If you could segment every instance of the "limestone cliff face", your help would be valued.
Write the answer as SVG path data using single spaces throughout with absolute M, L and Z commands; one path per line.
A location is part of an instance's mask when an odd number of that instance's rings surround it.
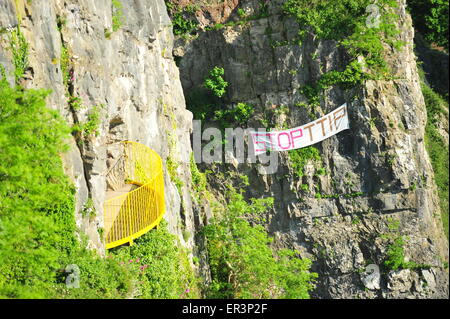
M 190 197 L 187 190 L 190 182 L 189 159 L 191 150 L 189 137 L 192 124 L 192 114 L 185 109 L 184 97 L 179 78 L 179 72 L 172 58 L 173 37 L 171 23 L 163 0 L 141 1 L 122 1 L 123 23 L 117 31 L 112 32 L 114 9 L 111 0 L 51 0 L 18 1 L 16 6 L 14 0 L 0 0 L 0 27 L 6 29 L 17 26 L 19 17 L 21 30 L 29 44 L 29 65 L 23 85 L 29 88 L 44 88 L 53 90 L 48 99 L 48 106 L 61 112 L 69 124 L 85 122 L 89 113 L 96 105 L 100 113 L 100 123 L 97 136 L 79 142 L 69 141 L 71 149 L 64 159 L 66 170 L 75 183 L 77 190 L 77 223 L 81 231 L 88 235 L 91 246 L 102 253 L 105 249 L 98 231 L 103 225 L 103 204 L 107 187 L 105 176 L 109 169 L 119 158 L 121 141 L 127 140 L 140 142 L 152 148 L 166 161 L 170 151 L 180 164 L 178 174 L 184 185 L 181 189 L 181 196 L 166 171 L 165 176 L 166 202 L 167 212 L 165 216 L 172 232 L 179 235 L 180 240 L 192 248 L 194 239 L 181 236 L 183 229 L 193 233 L 193 216 Z M 0 46 L 0 61 L 9 73 L 13 68 L 7 34 L 3 34 Z M 89 197 L 93 198 L 96 213 L 95 217 L 83 217 L 81 212 Z M 65 86 L 63 78 L 64 49 L 69 59 L 66 68 L 71 78 L 69 84 Z M 68 104 L 70 96 L 80 98 L 80 106 L 75 109 Z
M 275 175 L 259 175 L 254 165 L 241 164 L 237 171 L 250 177 L 249 197 L 274 196 L 275 207 L 269 218 L 267 228 L 275 236 L 275 247 L 296 247 L 307 257 L 315 259 L 314 270 L 319 273 L 319 281 L 314 296 L 321 298 L 412 298 L 448 297 L 448 272 L 444 269 L 442 260 L 448 259 L 447 242 L 442 233 L 432 169 L 424 145 L 424 129 L 426 122 L 426 113 L 413 50 L 413 30 L 410 17 L 405 11 L 405 1 L 401 0 L 396 11 L 401 40 L 407 43 L 401 51 L 388 50 L 388 60 L 396 79 L 391 81 L 368 81 L 362 87 L 347 91 L 336 88 L 326 90 L 324 99 L 314 115 L 320 117 L 346 102 L 349 107 L 351 129 L 317 144 L 327 175 L 316 174 L 316 168 L 311 162 L 306 168 L 306 174 L 299 180 L 293 173 L 286 154 L 280 154 L 280 167 Z M 306 98 L 299 91 L 300 87 L 318 78 L 322 73 L 339 68 L 346 56 L 333 41 L 320 41 L 309 38 L 302 46 L 294 45 L 271 46 L 272 42 L 287 43 L 295 37 L 298 27 L 293 19 L 281 19 L 281 0 L 269 2 L 269 16 L 239 25 L 231 26 L 212 31 L 200 32 L 188 40 L 178 39 L 173 53 L 179 56 L 182 84 L 187 96 L 192 90 L 199 87 L 208 71 L 217 65 L 224 67 L 226 80 L 230 83 L 226 98 L 229 105 L 244 102 L 254 105 L 257 110 L 248 127 L 261 127 L 258 120 L 274 106 L 288 106 L 288 110 L 273 120 L 292 128 L 310 122 L 312 118 L 305 109 L 294 106 L 297 102 L 305 102 Z M 400 220 L 399 232 L 407 238 L 405 249 L 406 259 L 431 266 L 430 269 L 416 270 L 384 271 L 381 275 L 379 289 L 366 289 L 362 271 L 370 262 L 381 266 L 388 246 L 382 234 L 388 232 L 388 220 Z M 210 2 L 195 13 L 201 23 L 204 16 L 212 17 L 209 23 L 238 20 L 237 7 L 251 13 L 257 11 L 261 1 L 227 1 L 228 5 Z M 215 18 L 209 13 L 222 10 Z M 350 198 L 344 194 L 364 194 Z M 335 195 L 330 198 L 323 198 L 322 194 Z M 232 3 L 234 11 L 228 10 Z M 300 184 L 308 185 L 307 190 Z M 231 165 L 224 170 L 233 169 Z

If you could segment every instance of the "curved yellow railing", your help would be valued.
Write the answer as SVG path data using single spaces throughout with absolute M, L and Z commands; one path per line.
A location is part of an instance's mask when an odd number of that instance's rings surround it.
M 104 216 L 106 248 L 109 249 L 127 243 L 132 244 L 133 239 L 140 237 L 154 227 L 158 226 L 165 212 L 164 190 L 163 167 L 162 161 L 159 155 L 154 151 L 144 145 L 139 143 L 126 141 L 124 144 L 124 161 L 123 166 L 125 173 L 125 183 L 137 185 L 138 188 L 124 194 L 105 201 L 104 206 Z

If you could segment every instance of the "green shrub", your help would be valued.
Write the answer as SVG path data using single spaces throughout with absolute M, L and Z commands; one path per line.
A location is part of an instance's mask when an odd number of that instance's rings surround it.
M 172 20 L 173 33 L 178 36 L 184 36 L 188 35 L 197 30 L 198 26 L 198 22 L 192 15 L 195 11 L 195 7 L 189 5 L 182 8 L 173 4 L 170 0 L 165 0 L 166 5 Z
M 441 117 L 448 117 L 448 103 L 428 86 L 422 81 L 422 90 L 427 110 L 427 116 L 428 120 L 425 130 L 425 144 L 433 166 L 435 182 L 438 188 L 438 193 L 440 204 L 441 217 L 446 235 L 449 236 L 449 162 L 449 149 L 448 145 L 438 130 L 437 127 Z
M 221 97 L 226 93 L 226 87 L 228 86 L 228 82 L 225 81 L 222 76 L 224 75 L 224 69 L 216 66 L 209 72 L 209 77 L 205 78 L 204 83 L 205 88 L 209 89 L 216 96 L 220 98 Z
M 247 15 L 244 9 L 240 8 L 238 8 L 237 12 L 239 17 L 241 18 L 245 18 L 246 14 Z
M 212 223 L 204 227 L 202 233 L 207 237 L 207 247 L 212 278 L 212 282 L 207 292 L 207 297 L 214 298 L 309 298 L 309 290 L 313 288 L 312 283 L 317 275 L 309 272 L 310 261 L 306 259 L 299 259 L 296 251 L 282 250 L 274 253 L 269 246 L 271 239 L 263 227 L 254 223 L 260 220 L 263 213 L 273 206 L 273 198 L 259 199 L 253 199 L 250 204 L 245 201 L 242 195 L 231 189 L 228 195 L 229 202 L 221 216 L 216 216 Z
M 64 86 L 67 88 L 71 79 L 70 74 L 70 58 L 68 50 L 63 44 L 61 47 L 60 60 L 60 64 L 62 75 Z
M 69 96 L 68 101 L 69 106 L 71 107 L 73 111 L 75 111 L 80 110 L 83 106 L 81 98 L 73 96 Z
M 112 31 L 114 32 L 120 29 L 123 23 L 123 19 L 124 19 L 123 15 L 122 4 L 119 0 L 111 0 L 112 5 L 113 9 L 112 22 Z
M 80 140 L 87 138 L 94 135 L 98 136 L 99 132 L 99 128 L 101 123 L 101 115 L 100 110 L 102 106 L 97 105 L 92 107 L 90 111 L 88 112 L 86 121 L 74 124 L 72 128 L 72 132 L 76 133 Z M 75 109 L 78 107 L 80 107 L 78 99 L 73 97 L 69 100 L 69 104 Z M 71 105 L 71 101 L 76 103 L 72 104 Z
M 386 259 L 384 263 L 388 268 L 392 270 L 396 270 L 403 267 L 405 263 L 404 246 L 405 243 L 403 238 L 404 237 L 400 236 L 396 238 L 395 238 L 393 243 L 388 247 Z
M 79 269 L 79 288 L 67 288 L 64 284 L 68 274 L 63 272 L 58 279 L 58 284 L 54 298 L 88 299 L 128 298 L 133 296 L 134 291 L 138 285 L 139 266 L 126 262 L 110 254 L 107 258 L 101 258 L 96 252 L 86 249 L 77 248 L 64 259 L 67 265 L 76 265 Z
M 400 221 L 393 218 L 388 218 L 387 223 L 388 228 L 389 232 L 381 235 L 379 238 L 388 239 L 390 243 L 388 245 L 384 262 L 384 266 L 391 270 L 406 269 L 421 269 L 430 268 L 430 265 L 423 264 L 419 264 L 413 261 L 406 261 L 405 255 L 405 251 L 404 247 L 406 243 L 404 237 L 399 233 L 400 225 L 401 225 Z
M 423 34 L 427 41 L 431 42 L 443 47 L 448 51 L 449 24 L 448 20 L 449 12 L 449 2 L 446 0 L 407 0 L 408 7 L 409 7 L 415 28 Z
M 206 174 L 200 172 L 195 161 L 193 152 L 191 152 L 190 157 L 190 168 L 192 180 L 192 187 L 194 191 L 194 196 L 197 200 L 198 202 L 206 190 L 207 182 Z
M 106 258 L 102 258 L 92 251 L 85 249 L 86 242 L 79 243 L 76 234 L 75 213 L 75 188 L 64 173 L 60 154 L 68 149 L 64 143 L 69 137 L 70 129 L 58 113 L 45 107 L 45 98 L 49 92 L 44 90 L 26 90 L 19 87 L 11 88 L 6 81 L 4 69 L 0 67 L 0 154 L 0 297 L 7 298 L 99 298 L 162 297 L 179 298 L 184 291 L 184 296 L 193 297 L 198 296 L 195 277 L 192 272 L 186 252 L 176 247 L 173 236 L 168 233 L 164 223 L 159 230 L 153 230 L 135 242 L 132 247 L 122 247 L 113 252 Z M 64 270 L 73 263 L 79 268 L 79 288 L 70 288 L 65 285 L 69 274 Z M 141 263 L 136 262 L 135 258 L 143 258 Z M 92 202 L 88 202 L 86 206 L 92 207 Z
M 134 245 L 121 247 L 114 250 L 113 253 L 119 260 L 125 260 L 126 263 L 137 264 L 139 268 L 139 274 L 137 278 L 139 284 L 137 289 L 141 298 L 180 298 L 180 296 L 191 298 L 199 297 L 199 293 L 197 285 L 197 280 L 191 268 L 185 251 L 176 245 L 176 237 L 168 232 L 166 222 L 162 221 L 158 229 L 154 229 L 136 240 Z
M 233 123 L 237 123 L 241 125 L 245 125 L 254 113 L 254 106 L 244 103 L 238 103 L 233 109 L 225 110 L 216 110 L 214 113 L 214 120 L 220 122 L 222 127 L 226 127 Z
M 182 180 L 179 176 L 179 174 L 178 169 L 180 165 L 179 161 L 175 158 L 173 154 L 171 154 L 167 157 L 166 162 L 166 164 L 167 170 L 172 181 L 175 185 L 177 189 L 179 194 L 182 195 L 182 187 L 184 186 L 184 182 Z
M 301 178 L 304 174 L 304 168 L 306 164 L 310 161 L 320 161 L 321 157 L 318 149 L 312 146 L 302 148 L 289 151 L 289 155 L 290 163 L 292 167 L 294 173 L 297 178 Z
M 279 270 L 278 275 L 278 282 L 283 292 L 282 298 L 289 299 L 310 299 L 309 293 L 314 287 L 313 283 L 318 276 L 316 273 L 310 272 L 311 262 L 309 259 L 304 258 L 300 259 L 296 251 L 287 249 L 284 249 L 277 252 Z
M 40 90 L 24 90 L 20 88 L 10 88 L 3 77 L 0 81 L 0 234 L 0 294 L 14 295 L 26 292 L 24 287 L 36 287 L 33 291 L 48 286 L 47 282 L 54 282 L 57 268 L 61 267 L 60 256 L 70 250 L 75 244 L 74 196 L 75 190 L 63 172 L 60 153 L 66 149 L 63 140 L 68 137 L 69 129 L 57 113 L 46 108 L 45 101 L 48 91 Z
M 365 14 L 365 7 L 369 4 L 368 1 L 354 0 L 337 2 L 330 6 L 328 1 L 320 0 L 311 1 L 299 0 L 289 0 L 284 3 L 283 8 L 284 12 L 295 17 L 300 26 L 299 35 L 302 41 L 308 33 L 312 33 L 323 39 L 332 39 L 336 40 L 341 39 L 352 34 L 359 20 L 354 17 L 363 17 Z
M 329 1 L 321 0 L 310 1 L 306 0 L 287 0 L 283 6 L 283 11 L 288 15 L 294 17 L 299 25 L 298 38 L 297 44 L 301 44 L 309 34 L 318 39 L 327 39 L 337 41 L 339 46 L 345 48 L 349 58 L 349 62 L 343 69 L 330 71 L 322 75 L 316 83 L 311 83 L 302 88 L 301 93 L 307 97 L 309 104 L 313 107 L 320 104 L 320 97 L 324 90 L 337 84 L 346 89 L 356 86 L 368 79 L 390 78 L 390 71 L 384 58 L 385 52 L 384 47 L 385 43 L 399 50 L 403 43 L 397 40 L 398 31 L 394 22 L 396 17 L 392 10 L 398 3 L 393 0 L 378 0 L 377 5 L 380 9 L 380 23 L 378 27 L 369 27 L 366 22 L 368 15 L 365 9 L 373 2 L 369 0 L 347 0 L 337 2 L 330 6 Z M 362 57 L 362 60 L 357 60 Z
M 101 107 L 96 105 L 90 110 L 87 117 L 87 121 L 84 124 L 83 129 L 85 134 L 88 135 L 95 134 L 96 136 L 99 134 L 98 130 L 101 123 L 100 110 Z
M 173 31 L 175 35 L 182 35 L 189 34 L 196 30 L 198 25 L 198 21 L 191 19 L 187 19 L 185 18 L 183 13 L 181 12 L 177 12 L 172 16 Z
M 235 116 L 237 120 L 242 121 L 247 117 L 252 107 L 241 102 L 234 110 L 225 111 L 221 110 L 222 106 L 222 102 L 221 99 L 226 92 L 226 87 L 228 87 L 228 83 L 223 79 L 224 69 L 216 66 L 210 71 L 208 76 L 204 79 L 203 86 L 195 89 L 187 96 L 187 107 L 194 114 L 194 119 L 203 120 L 209 120 L 214 119 L 222 123 L 224 127 Z
M 387 268 L 391 270 L 406 269 L 428 269 L 432 266 L 425 264 L 419 264 L 415 262 L 411 261 L 405 261 L 405 253 L 404 249 L 405 241 L 403 237 L 404 236 L 396 235 L 391 243 L 388 247 L 384 264 Z
M 259 3 L 259 9 L 256 15 L 250 18 L 253 19 L 258 19 L 265 18 L 269 16 L 269 8 L 268 1 L 264 0 L 260 0 Z
M 9 33 L 10 49 L 12 53 L 13 57 L 13 62 L 15 69 L 14 74 L 16 83 L 18 84 L 20 78 L 23 76 L 29 65 L 28 56 L 28 44 L 20 29 L 19 25 Z

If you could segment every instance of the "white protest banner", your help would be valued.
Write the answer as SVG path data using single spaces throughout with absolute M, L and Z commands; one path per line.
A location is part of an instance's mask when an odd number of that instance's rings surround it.
M 306 147 L 324 140 L 344 130 L 349 129 L 349 123 L 346 103 L 335 110 L 320 118 L 312 122 L 306 124 L 302 126 L 287 130 L 282 131 L 260 132 L 252 132 L 250 133 L 252 137 L 256 156 L 257 155 L 262 154 L 268 150 L 275 151 L 286 151 Z

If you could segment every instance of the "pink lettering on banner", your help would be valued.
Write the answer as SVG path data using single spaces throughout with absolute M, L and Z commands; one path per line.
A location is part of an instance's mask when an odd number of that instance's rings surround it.
M 270 148 L 268 149 L 273 149 L 273 147 L 272 147 L 274 144 L 272 140 L 272 137 L 277 134 L 275 133 L 253 133 L 251 134 L 254 144 L 254 145 L 261 144 L 264 146 L 262 149 L 255 149 L 255 152 L 266 152 L 267 150 L 267 144 L 269 144 Z M 260 136 L 267 137 L 269 138 L 269 141 L 263 140 L 258 140 L 258 138 L 256 138 Z
M 346 107 L 343 107 L 333 112 L 334 120 L 334 125 L 336 130 L 340 129 L 339 128 L 339 124 L 338 121 L 344 117 L 345 115 L 346 117 Z M 338 113 L 343 112 L 340 114 Z
M 299 127 L 277 132 L 258 133 L 254 132 L 250 133 L 252 134 L 256 155 L 260 154 L 268 150 L 281 151 L 291 150 L 308 146 L 319 142 L 336 134 L 345 129 L 349 129 L 349 121 L 346 103 L 340 107 L 316 120 Z
M 300 128 L 298 129 L 297 129 L 290 131 L 291 141 L 292 139 L 293 148 L 295 148 L 295 139 L 303 137 L 303 132 L 301 128 Z M 297 132 L 301 133 L 299 135 L 295 135 L 293 134 Z
M 265 152 L 266 150 L 266 143 L 265 141 L 261 141 L 257 139 L 258 136 L 267 136 L 268 134 L 269 133 L 264 134 L 257 133 L 253 134 L 252 135 L 252 140 L 253 138 L 254 145 L 261 144 L 263 144 L 264 148 L 260 149 L 255 149 L 256 152 Z M 256 137 L 256 140 L 255 138 Z
M 291 147 L 291 139 L 289 134 L 285 132 L 282 132 L 278 134 L 278 146 L 282 149 L 287 150 L 285 149 L 290 149 Z M 287 140 L 289 144 L 285 147 L 281 144 L 281 140 L 280 137 L 282 136 L 287 136 Z

